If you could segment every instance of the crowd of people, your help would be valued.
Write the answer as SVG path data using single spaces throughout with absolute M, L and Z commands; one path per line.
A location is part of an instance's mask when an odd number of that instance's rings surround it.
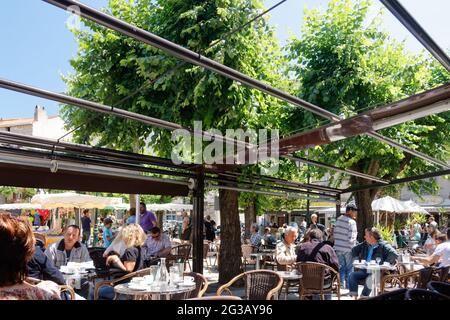
M 60 269 L 70 263 L 83 263 L 92 261 L 86 244 L 89 240 L 91 224 L 88 210 L 84 210 L 81 220 L 82 226 L 70 225 L 65 228 L 63 239 L 52 244 L 45 248 L 45 244 L 39 239 L 34 236 L 32 225 L 27 217 L 15 217 L 6 212 L 0 213 L 0 286 L 0 299 L 11 299 L 20 300 L 25 299 L 42 300 L 66 298 L 65 294 L 60 293 L 60 285 L 65 285 L 66 281 Z M 147 211 L 145 204 L 141 203 L 140 207 L 141 217 L 140 224 L 132 223 L 131 219 L 115 234 L 111 231 L 112 220 L 108 218 L 104 219 L 103 235 L 104 255 L 107 265 L 111 268 L 113 277 L 119 277 L 127 273 L 136 271 L 146 267 L 153 258 L 165 257 L 169 254 L 172 247 L 169 237 L 161 231 L 157 224 L 156 216 L 151 212 Z M 77 299 L 88 299 L 90 294 L 90 282 L 86 279 L 81 279 L 80 289 L 74 289 Z M 114 291 L 109 287 L 104 287 L 100 294 L 101 298 L 110 299 Z
M 318 262 L 329 266 L 339 272 L 342 292 L 356 298 L 358 297 L 358 286 L 361 282 L 365 283 L 360 296 L 366 297 L 370 295 L 371 290 L 368 284 L 370 280 L 370 274 L 365 270 L 354 270 L 354 260 L 375 261 L 380 264 L 388 263 L 395 266 L 399 256 L 397 250 L 382 238 L 381 231 L 374 227 L 365 229 L 362 243 L 358 243 L 357 216 L 359 210 L 353 203 L 346 206 L 346 212 L 337 219 L 335 225 L 331 230 L 318 223 L 317 214 L 312 214 L 310 225 L 306 228 L 298 226 L 283 226 L 281 238 L 278 242 L 273 237 L 270 227 L 265 228 L 264 235 L 260 235 L 257 224 L 252 224 L 250 229 L 251 235 L 249 241 L 255 248 L 266 247 L 275 247 L 275 254 L 276 262 L 279 267 L 284 268 L 297 262 Z M 450 254 L 449 227 L 445 233 L 439 232 L 438 225 L 431 215 L 426 226 L 427 230 L 427 237 L 424 241 L 423 248 L 429 256 L 425 257 L 412 257 L 413 260 L 426 265 L 450 266 Z M 332 286 L 327 281 L 324 286 Z
M 355 205 L 349 204 L 344 215 L 338 217 L 332 235 L 317 220 L 317 215 L 312 215 L 310 224 L 304 231 L 298 226 L 284 226 L 281 240 L 277 240 L 272 233 L 270 227 L 265 227 L 262 233 L 257 224 L 251 224 L 249 243 L 256 247 L 263 246 L 274 251 L 277 265 L 286 267 L 297 262 L 318 262 L 329 266 L 340 274 L 341 288 L 347 289 L 350 296 L 358 297 L 358 284 L 367 280 L 371 276 L 364 270 L 353 270 L 353 260 L 376 261 L 381 264 L 386 262 L 394 266 L 398 258 L 398 253 L 391 245 L 384 241 L 379 230 L 373 227 L 364 230 L 364 241 L 358 243 L 357 217 L 358 209 Z M 64 238 L 44 248 L 43 243 L 34 237 L 31 223 L 26 216 L 14 217 L 7 213 L 0 213 L 0 299 L 59 299 L 66 297 L 59 292 L 59 286 L 66 283 L 60 267 L 66 266 L 71 262 L 80 263 L 92 261 L 86 243 L 90 237 L 90 220 L 88 211 L 84 211 L 81 221 L 82 226 L 72 225 L 65 228 Z M 146 210 L 145 203 L 140 204 L 140 224 L 134 223 L 131 214 L 126 223 L 114 234 L 111 229 L 112 219 L 104 218 L 103 239 L 105 248 L 104 255 L 107 265 L 118 273 L 111 273 L 117 277 L 149 266 L 157 258 L 168 256 L 172 248 L 171 238 L 160 229 L 155 214 Z M 429 237 L 423 244 L 428 257 L 411 257 L 414 261 L 427 265 L 450 266 L 450 228 L 444 233 L 439 232 L 438 226 L 433 219 L 429 219 L 428 229 Z M 208 241 L 216 240 L 215 225 L 208 215 L 205 220 L 204 235 Z M 85 279 L 75 291 L 79 298 L 89 298 L 89 282 Z M 115 296 L 112 287 L 104 286 L 100 292 L 100 298 L 111 299 Z M 365 284 L 361 296 L 368 296 L 372 290 Z M 331 274 L 325 274 L 325 286 L 331 286 Z M 186 234 L 191 223 L 189 219 L 182 233 Z

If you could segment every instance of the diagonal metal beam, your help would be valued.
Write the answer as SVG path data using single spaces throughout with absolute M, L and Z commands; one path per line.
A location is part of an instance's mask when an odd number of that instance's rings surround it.
M 98 112 L 108 114 L 112 114 L 119 117 L 134 120 L 149 125 L 170 130 L 176 130 L 181 129 L 196 135 L 203 137 L 207 137 L 216 139 L 228 144 L 243 146 L 248 146 L 246 142 L 238 140 L 230 139 L 226 137 L 212 135 L 210 132 L 190 129 L 175 123 L 129 111 L 111 106 L 109 106 L 83 99 L 70 96 L 63 94 L 50 91 L 24 84 L 0 78 L 0 87 L 5 89 L 23 93 L 62 103 L 68 104 Z
M 431 37 L 423 28 L 405 8 L 401 4 L 398 0 L 380 0 L 385 7 L 407 28 L 410 32 L 431 54 L 450 72 L 450 58 Z
M 390 182 L 388 181 L 380 178 L 367 174 L 352 170 L 351 169 L 341 168 L 334 166 L 315 161 L 300 157 L 294 156 L 286 156 L 284 157 L 293 161 L 296 161 L 327 169 L 346 174 L 363 178 L 368 180 L 375 181 L 376 181 L 383 184 L 387 184 Z
M 378 140 L 384 142 L 405 152 L 406 152 L 423 159 L 429 162 L 437 165 L 444 168 L 450 168 L 450 165 L 440 160 L 438 160 L 421 152 L 414 150 L 403 145 L 374 131 L 372 132 L 367 133 L 367 135 L 377 139 Z
M 406 183 L 421 180 L 447 175 L 450 175 L 450 169 L 446 170 L 444 170 L 413 176 L 405 178 L 398 179 L 390 181 L 388 185 L 382 184 L 378 184 L 380 183 L 375 184 L 356 186 L 352 187 L 342 190 L 342 193 L 347 193 L 364 190 L 376 188 L 385 187 L 397 184 Z
M 332 119 L 336 121 L 341 120 L 338 116 L 317 106 L 264 83 L 197 53 L 149 32 L 83 4 L 78 1 L 70 0 L 42 0 L 65 10 L 72 6 L 76 6 L 81 17 L 88 19 L 106 27 L 133 38 L 163 51 L 171 55 L 193 64 L 200 66 L 246 85 L 266 93 L 328 119 Z
M 135 39 L 159 49 L 171 55 L 193 64 L 200 66 L 251 87 L 259 90 L 286 102 L 314 113 L 325 118 L 335 122 L 343 120 L 335 114 L 306 101 L 282 91 L 219 63 L 200 54 L 185 48 L 149 32 L 92 8 L 75 0 L 42 0 L 65 10 L 74 5 L 79 11 L 80 16 Z M 435 164 L 442 166 L 442 162 L 415 150 L 402 146 L 402 150 Z M 374 132 L 367 134 L 396 148 L 399 144 Z

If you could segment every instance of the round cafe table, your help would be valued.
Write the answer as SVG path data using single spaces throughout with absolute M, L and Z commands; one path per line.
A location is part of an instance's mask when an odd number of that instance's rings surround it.
M 196 284 L 187 286 L 181 285 L 166 284 L 166 285 L 155 284 L 144 286 L 140 289 L 131 288 L 129 283 L 125 283 L 114 286 L 114 290 L 116 294 L 120 294 L 128 296 L 131 296 L 133 300 L 171 300 L 171 296 L 177 294 L 184 294 L 184 299 L 186 299 L 191 291 L 195 290 Z
M 285 290 L 285 300 L 287 300 L 287 296 L 289 293 L 288 291 L 292 284 L 293 285 L 300 284 L 300 279 L 302 279 L 302 274 L 296 273 L 298 272 L 293 273 L 290 271 L 276 271 L 276 272 L 283 280 L 283 284 L 282 289 L 281 291 Z
M 256 259 L 256 263 L 255 268 L 256 270 L 260 269 L 260 262 L 262 257 L 267 256 L 273 257 L 275 253 L 275 251 L 269 251 L 265 252 L 251 253 L 250 256 Z
M 367 263 L 360 263 L 356 260 L 353 264 L 354 268 L 359 269 L 363 269 L 367 270 L 368 273 L 370 273 L 371 279 L 370 283 L 368 283 L 369 288 L 371 288 L 371 291 L 370 296 L 377 296 L 378 294 L 379 289 L 381 280 L 381 271 L 389 271 L 396 270 L 396 267 L 392 265 L 383 265 Z

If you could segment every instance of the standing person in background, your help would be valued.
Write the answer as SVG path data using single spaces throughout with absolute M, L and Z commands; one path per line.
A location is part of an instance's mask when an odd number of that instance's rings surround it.
M 212 241 L 211 242 L 215 240 L 215 230 L 213 225 L 212 224 L 212 223 L 210 215 L 207 215 L 204 223 L 205 227 L 205 237 L 208 241 Z
M 156 217 L 154 213 L 150 211 L 147 211 L 145 202 L 140 202 L 140 215 L 141 213 L 140 220 L 140 224 L 146 234 L 148 232 L 157 225 L 157 221 Z
M 334 237 L 334 246 L 339 262 L 339 267 L 341 288 L 349 289 L 349 276 L 353 271 L 353 263 L 352 248 L 357 244 L 357 227 L 355 219 L 357 215 L 358 209 L 353 203 L 346 206 L 346 214 L 338 217 L 335 227 L 333 231 Z M 345 286 L 343 285 L 345 280 Z
M 38 211 L 36 209 L 34 216 L 34 220 L 33 224 L 34 226 L 38 226 L 38 228 L 41 224 L 41 217 Z
M 182 227 L 181 240 L 185 241 L 189 241 L 190 240 L 191 228 L 191 220 L 187 213 L 183 208 L 182 213 Z
M 84 210 L 83 211 L 83 217 L 81 218 L 82 230 L 82 243 L 88 245 L 90 237 L 91 231 L 91 220 L 89 216 L 89 211 L 90 210 L 86 209 Z
M 129 212 L 129 216 L 126 221 L 127 224 L 132 224 L 136 223 L 136 209 L 134 208 L 130 208 Z
M 33 226 L 34 224 L 34 218 L 31 213 L 31 212 L 28 211 L 27 214 L 27 218 L 31 225 Z
M 438 225 L 436 221 L 435 220 L 434 216 L 430 216 L 428 220 L 429 228 L 430 229 L 428 231 L 430 235 L 432 232 L 437 230 L 438 232 Z
M 113 240 L 113 233 L 111 229 L 112 225 L 112 221 L 110 218 L 106 218 L 105 220 L 104 218 L 104 224 L 103 237 L 104 247 L 107 248 L 110 246 Z

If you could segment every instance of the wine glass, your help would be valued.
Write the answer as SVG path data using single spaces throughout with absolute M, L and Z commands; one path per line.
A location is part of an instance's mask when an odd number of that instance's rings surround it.
M 376 263 L 379 265 L 381 261 L 381 257 L 376 257 Z

